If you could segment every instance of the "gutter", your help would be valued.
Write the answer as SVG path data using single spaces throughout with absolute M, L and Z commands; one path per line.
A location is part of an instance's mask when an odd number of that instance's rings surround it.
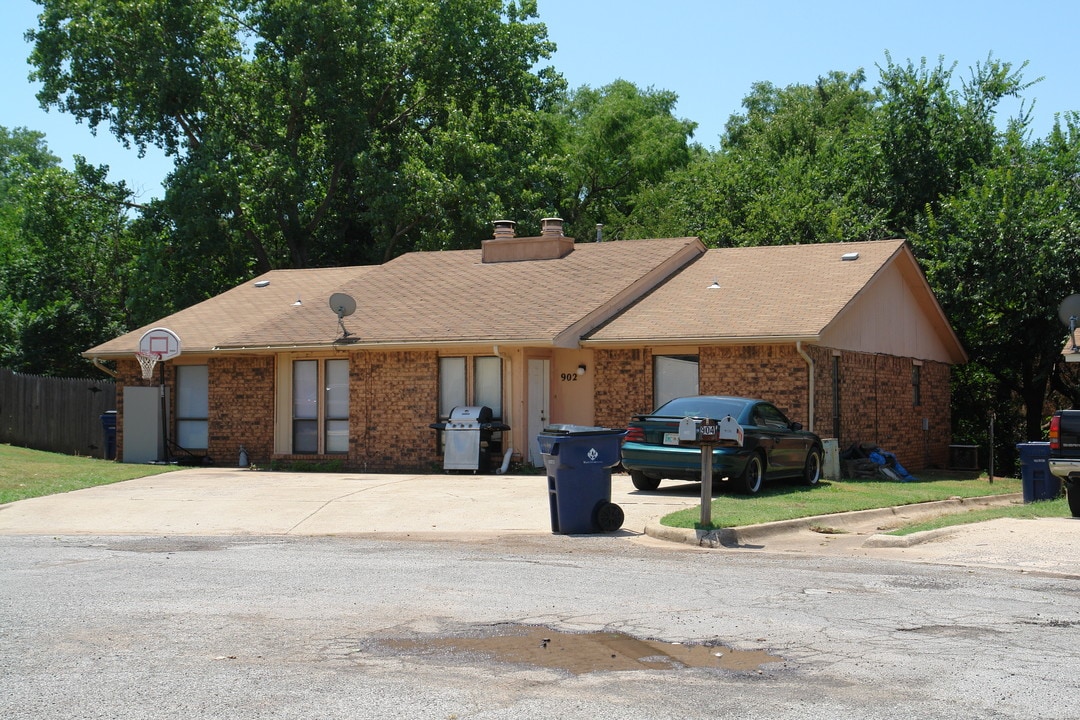
M 815 365 L 813 360 L 805 351 L 802 346 L 802 340 L 796 341 L 796 349 L 799 354 L 806 362 L 808 366 L 808 393 L 809 431 L 814 433 L 815 403 Z
M 613 348 L 646 346 L 653 347 L 676 345 L 718 346 L 727 345 L 768 344 L 781 344 L 793 342 L 818 342 L 822 339 L 819 334 L 803 335 L 751 336 L 650 336 L 610 339 L 583 338 L 579 344 L 583 347 L 609 347 Z
M 90 359 L 96 368 L 115 379 L 119 379 L 119 373 L 116 372 L 103 365 L 100 357 L 95 356 Z

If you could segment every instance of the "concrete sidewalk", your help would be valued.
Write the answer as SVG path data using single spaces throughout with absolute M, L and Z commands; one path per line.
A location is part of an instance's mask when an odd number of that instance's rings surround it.
M 189 536 L 240 535 L 409 537 L 468 541 L 510 535 L 552 535 L 547 479 L 541 475 L 405 474 L 342 474 L 263 472 L 231 468 L 191 468 L 77 491 L 0 505 L 0 535 L 96 535 Z M 637 492 L 626 474 L 614 474 L 611 500 L 623 509 L 626 521 L 616 535 L 698 552 L 781 553 L 815 556 L 839 555 L 995 567 L 1080 578 L 1080 519 L 999 520 L 898 538 L 882 534 L 885 530 L 929 515 L 966 510 L 978 504 L 1020 502 L 1017 496 L 926 504 L 727 529 L 710 535 L 660 526 L 659 519 L 676 510 L 700 506 L 699 483 L 670 484 L 655 492 Z

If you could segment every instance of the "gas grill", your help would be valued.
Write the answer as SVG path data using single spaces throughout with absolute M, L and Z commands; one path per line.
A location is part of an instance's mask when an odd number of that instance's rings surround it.
M 492 408 L 485 406 L 457 406 L 452 409 L 448 421 L 429 424 L 431 428 L 439 430 L 441 434 L 444 460 L 443 470 L 491 470 L 491 447 L 494 433 L 509 430 L 509 426 L 499 422 L 494 422 Z

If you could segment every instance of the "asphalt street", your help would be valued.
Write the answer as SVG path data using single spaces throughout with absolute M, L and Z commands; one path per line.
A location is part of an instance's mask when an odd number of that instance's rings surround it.
M 639 494 L 624 475 L 614 477 L 612 497 L 627 512 L 624 529 L 611 534 L 561 535 L 551 533 L 546 478 L 533 476 L 412 476 L 298 475 L 223 469 L 192 469 L 0 507 L 0 716 L 6 719 L 340 718 L 533 719 L 772 717 L 786 720 L 954 718 L 1062 719 L 1076 717 L 1080 683 L 1073 669 L 1080 644 L 1080 607 L 1076 606 L 1080 525 L 1069 518 L 992 522 L 891 545 L 879 531 L 929 508 L 909 508 L 851 517 L 750 528 L 722 537 L 663 537 L 655 521 L 672 509 L 698 504 L 696 484 Z M 540 627 L 556 633 L 610 635 L 613 661 L 625 636 L 663 644 L 767 654 L 771 661 L 739 670 L 680 666 L 659 650 L 649 669 L 584 671 L 463 649 L 467 641 L 501 639 L 509 651 L 519 629 Z

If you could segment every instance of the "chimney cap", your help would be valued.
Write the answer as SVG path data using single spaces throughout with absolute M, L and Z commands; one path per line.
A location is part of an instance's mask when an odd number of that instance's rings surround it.
M 496 238 L 501 238 L 514 237 L 516 234 L 516 221 L 502 219 L 493 221 L 493 236 Z
M 549 217 L 541 219 L 541 236 L 554 236 L 559 237 L 563 236 L 563 219 L 558 217 Z

